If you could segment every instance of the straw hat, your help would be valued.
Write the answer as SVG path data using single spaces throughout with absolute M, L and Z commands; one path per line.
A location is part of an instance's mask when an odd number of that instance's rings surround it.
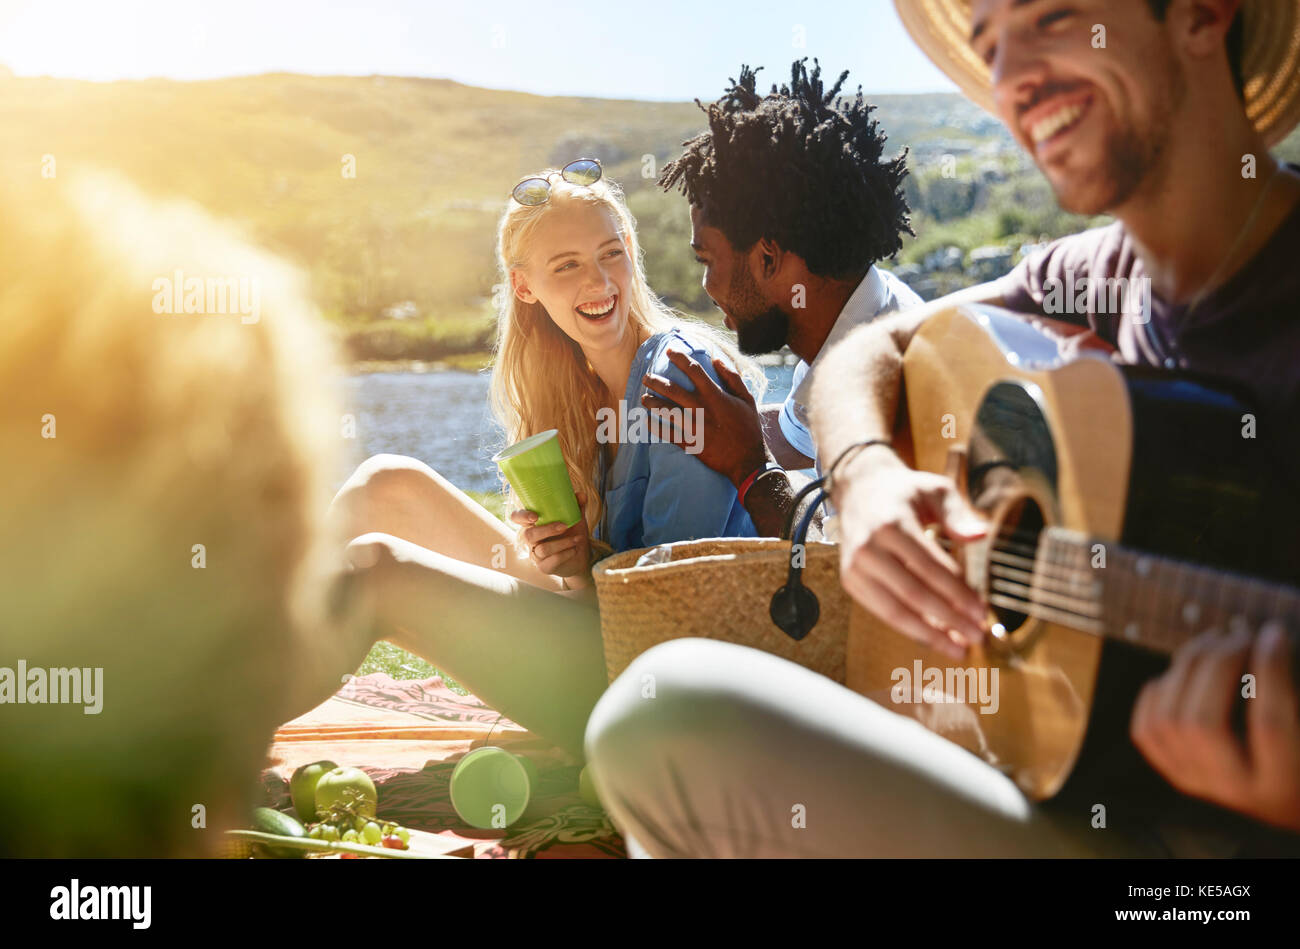
M 1243 0 L 1244 28 L 1243 75 L 1247 115 L 1270 147 L 1279 143 L 1300 121 L 1300 0 Z M 968 46 L 971 24 L 970 0 L 895 0 L 896 11 L 912 37 L 929 58 L 959 86 L 964 94 L 987 111 L 994 111 L 989 69 Z

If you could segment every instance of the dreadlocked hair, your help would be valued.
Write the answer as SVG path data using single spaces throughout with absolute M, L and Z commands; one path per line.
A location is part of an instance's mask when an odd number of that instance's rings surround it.
M 847 69 L 827 91 L 816 59 L 810 73 L 803 58 L 793 63 L 789 85 L 773 86 L 765 97 L 756 92 L 756 70 L 745 65 L 721 98 L 707 107 L 695 100 L 708 117 L 708 130 L 683 143 L 685 153 L 665 166 L 658 183 L 665 190 L 680 189 L 692 205 L 700 208 L 708 225 L 719 228 L 738 251 L 746 251 L 763 237 L 800 256 L 814 274 L 840 280 L 862 275 L 874 262 L 894 256 L 902 247 L 902 234 L 913 234 L 903 190 L 907 150 L 893 160 L 881 160 L 886 137 L 870 114 L 876 108 L 865 101 L 860 86 L 854 98 L 839 97 Z

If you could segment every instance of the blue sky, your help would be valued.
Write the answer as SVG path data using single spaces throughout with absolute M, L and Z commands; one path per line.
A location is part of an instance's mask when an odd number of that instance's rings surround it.
M 605 4 L 503 0 L 355 0 L 304 2 L 297 0 L 0 0 L 0 62 L 18 74 L 106 80 L 157 77 L 196 79 L 277 71 L 317 74 L 386 74 L 451 78 L 468 84 L 546 94 L 672 100 L 715 97 L 742 62 L 765 66 L 760 83 L 781 80 L 795 57 L 819 57 L 827 71 L 851 70 L 851 83 L 873 93 L 952 91 L 956 88 L 928 62 L 904 31 L 889 0 L 828 0 L 824 2 L 744 2 L 740 0 L 613 0 Z

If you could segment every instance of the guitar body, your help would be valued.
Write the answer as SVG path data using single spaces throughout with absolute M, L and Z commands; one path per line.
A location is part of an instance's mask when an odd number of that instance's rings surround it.
M 1064 359 L 1049 320 L 1032 323 L 997 308 L 975 305 L 952 308 L 928 319 L 908 347 L 904 362 L 905 410 L 915 468 L 953 476 L 974 506 L 991 519 L 990 539 L 957 551 L 971 585 L 990 595 L 990 558 L 1015 573 L 1015 555 L 996 551 L 991 539 L 1000 532 L 1031 552 L 1042 527 L 1067 528 L 1095 540 L 1088 562 L 1065 565 L 1077 573 L 1105 569 L 1106 546 L 1120 543 L 1258 574 L 1289 571 L 1261 549 L 1255 529 L 1265 515 L 1263 467 L 1242 440 L 1243 403 L 1178 375 L 1119 366 L 1100 353 Z M 960 664 L 897 633 L 856 607 L 848 636 L 847 685 L 894 711 L 913 718 L 1004 771 L 1034 800 L 1056 796 L 1083 758 L 1110 759 L 1110 769 L 1126 770 L 1140 760 L 1127 738 L 1127 721 L 1137 687 L 1168 660 L 1007 606 L 994 609 L 1004 632 L 971 652 Z M 1103 666 L 1116 671 L 1109 689 Z

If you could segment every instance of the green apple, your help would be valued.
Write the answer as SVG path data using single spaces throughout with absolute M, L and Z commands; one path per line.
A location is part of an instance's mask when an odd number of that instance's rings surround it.
M 322 760 L 299 767 L 293 774 L 290 783 L 290 791 L 293 804 L 300 818 L 305 821 L 316 821 L 315 795 L 317 783 L 322 775 L 339 767 L 332 761 Z
M 377 791 L 373 782 L 363 771 L 357 768 L 339 767 L 327 772 L 319 778 L 315 790 L 315 805 L 319 813 L 328 813 L 330 807 L 336 803 L 351 803 L 359 799 L 360 803 L 355 812 L 368 817 L 374 817 L 377 805 Z
M 594 783 L 586 766 L 580 770 L 578 786 L 579 795 L 584 802 L 593 807 L 604 810 L 597 794 Z

